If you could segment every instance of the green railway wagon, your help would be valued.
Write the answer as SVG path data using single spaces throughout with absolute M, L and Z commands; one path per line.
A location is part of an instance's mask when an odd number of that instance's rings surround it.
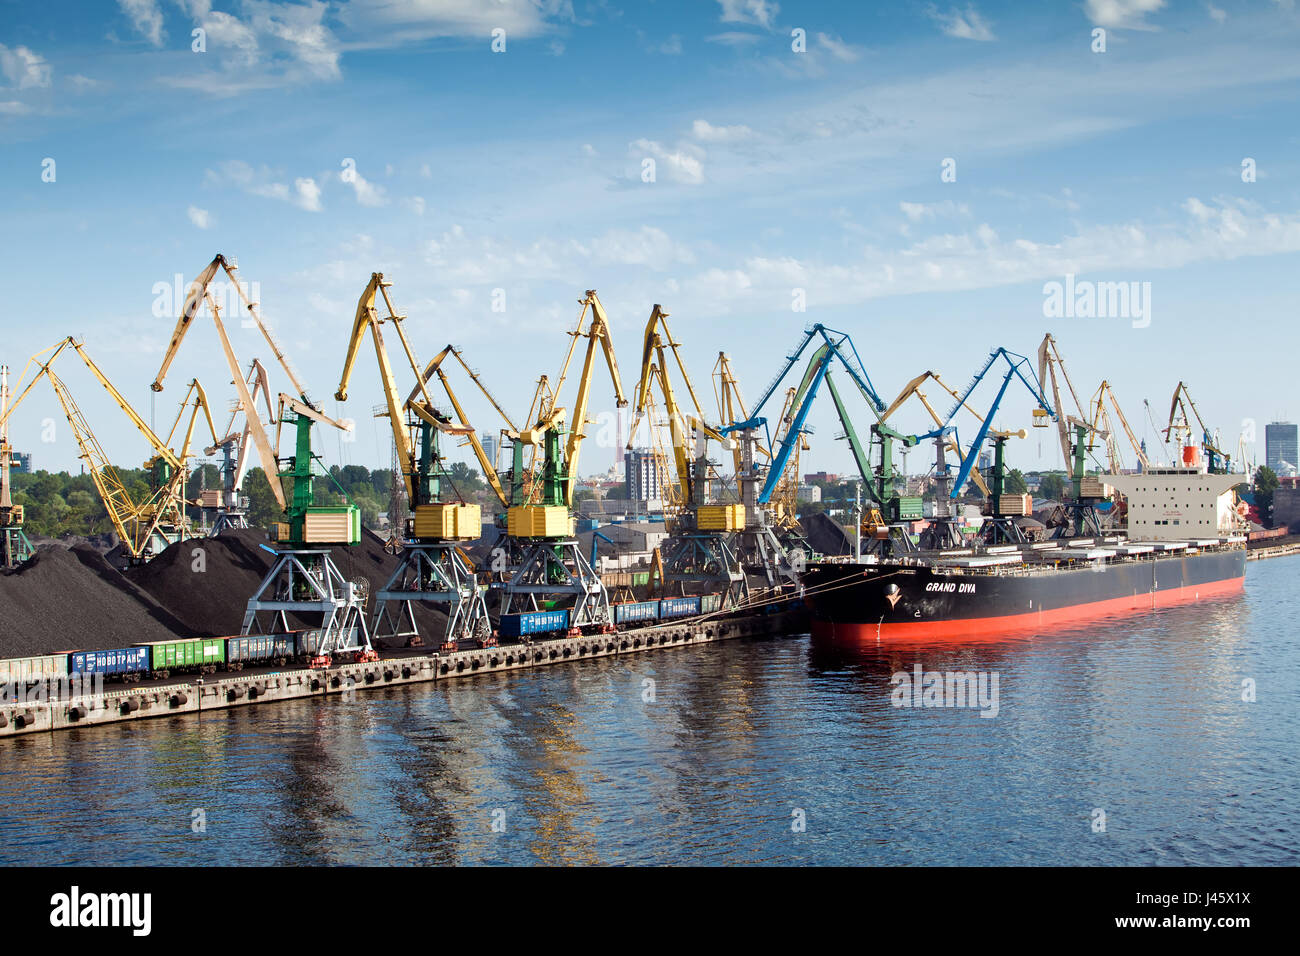
M 135 646 L 149 647 L 152 670 L 156 676 L 165 677 L 172 671 L 195 670 L 204 673 L 215 672 L 226 660 L 225 640 L 220 638 L 152 642 L 142 642 Z

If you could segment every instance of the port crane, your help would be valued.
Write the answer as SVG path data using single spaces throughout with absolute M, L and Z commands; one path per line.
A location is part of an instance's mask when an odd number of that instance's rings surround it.
M 539 599 L 572 601 L 571 629 L 588 626 L 613 627 L 607 591 L 580 548 L 574 532 L 572 508 L 582 442 L 586 436 L 587 415 L 597 350 L 601 351 L 610 374 L 618 408 L 628 405 L 623 390 L 606 314 L 595 290 L 588 290 L 579 302 L 581 309 L 561 371 L 553 388 L 545 376 L 540 380 L 528 418 L 529 428 L 511 431 L 512 461 L 506 520 L 507 579 L 490 585 L 499 592 L 501 614 L 537 610 Z M 578 377 L 571 412 L 558 404 L 578 342 L 587 339 L 585 357 Z M 532 449 L 532 468 L 524 468 L 524 448 Z
M 681 343 L 673 338 L 667 322 L 669 314 L 655 303 L 645 329 L 640 377 L 637 386 L 628 447 L 630 451 L 638 425 L 653 405 L 653 392 L 656 385 L 663 399 L 675 467 L 674 502 L 676 506 L 670 538 L 661 546 L 665 585 L 700 586 L 724 594 L 725 605 L 732 606 L 748 601 L 749 593 L 746 577 L 728 540 L 730 534 L 743 528 L 743 507 L 711 502 L 711 482 L 717 476 L 707 453 L 709 439 L 729 448 L 735 441 L 724 437 L 715 427 L 708 424 L 680 352 Z M 670 361 L 676 365 L 695 414 L 681 408 L 672 380 Z
M 8 382 L 9 366 L 0 366 L 0 567 L 11 568 L 23 563 L 34 554 L 34 550 L 24 530 L 24 505 L 12 503 L 10 476 L 13 453 L 8 434 L 8 408 L 10 396 Z
M 1057 412 L 1043 393 L 1040 378 L 1036 377 L 1026 357 L 999 347 L 993 351 L 965 388 L 955 396 L 955 401 L 944 419 L 944 426 L 949 426 L 962 407 L 966 406 L 972 394 L 1001 358 L 1007 367 L 997 394 L 984 416 L 979 429 L 959 467 L 956 478 L 947 492 L 947 500 L 956 499 L 974 470 L 984 443 L 992 435 L 995 445 L 994 483 L 989 496 L 993 499 L 990 520 L 995 524 L 988 532 L 995 539 L 1023 540 L 1023 533 L 1014 520 L 1015 515 L 1003 515 L 1000 501 L 1002 489 L 1002 447 L 1007 439 L 1024 433 L 992 430 L 991 426 L 1000 405 L 1013 379 L 1018 379 L 1031 394 L 1036 404 L 1032 411 L 1032 426 L 1047 427 L 1049 420 L 1056 420 Z M 951 509 L 937 507 L 935 518 L 922 537 L 922 549 L 957 547 L 961 541 Z M 936 464 L 942 485 L 946 484 L 947 466 L 943 459 L 943 444 L 937 443 Z M 938 504 L 945 503 L 942 494 Z
M 1205 424 L 1184 382 L 1179 381 L 1173 394 L 1168 426 L 1162 431 L 1167 445 L 1173 437 L 1182 451 L 1182 460 L 1185 466 L 1195 465 L 1196 450 L 1192 440 L 1191 418 L 1194 418 L 1202 433 L 1201 442 L 1207 457 L 1207 471 L 1212 474 L 1226 474 L 1231 472 L 1231 456 L 1218 447 L 1218 442 Z M 1177 456 L 1171 456 L 1174 460 L 1178 460 Z
M 240 634 L 285 632 L 290 629 L 289 614 L 319 616 L 323 640 L 312 666 L 327 666 L 334 655 L 347 654 L 362 660 L 376 659 L 365 618 L 366 582 L 346 580 L 332 559 L 331 546 L 355 546 L 361 539 L 360 510 L 349 500 L 343 505 L 316 505 L 311 432 L 314 423 L 349 431 L 352 424 L 329 418 L 310 398 L 284 352 L 236 277 L 237 264 L 218 253 L 190 286 L 152 388 L 160 392 L 172 362 L 204 303 L 213 321 L 236 391 L 238 404 L 284 519 L 272 525 L 271 540 L 282 547 L 268 549 L 275 557 L 272 567 L 248 603 Z M 210 285 L 219 273 L 223 273 L 297 394 L 279 393 L 277 397 L 275 445 L 261 423 L 253 396 L 232 345 Z M 294 451 L 283 470 L 278 453 L 281 429 L 287 424 L 295 431 Z M 286 499 L 284 485 L 287 481 L 293 493 Z
M 1091 413 L 1089 417 L 1089 424 L 1093 434 L 1106 433 L 1107 450 L 1111 474 L 1119 474 L 1122 470 L 1122 461 L 1118 443 L 1107 406 L 1107 399 L 1133 450 L 1141 469 L 1146 472 L 1151 466 L 1145 450 L 1133 431 L 1119 404 L 1109 381 L 1103 380 L 1090 402 Z
M 78 448 L 130 564 L 144 563 L 169 545 L 189 536 L 189 521 L 185 514 L 186 463 L 198 415 L 202 410 L 212 431 L 212 422 L 204 391 L 197 380 L 192 381 L 167 439 L 160 438 L 136 411 L 90 357 L 81 343 L 70 337 L 32 357 L 19 380 L 27 383 L 0 417 L 0 429 L 7 429 L 8 419 L 42 378 L 49 382 L 72 429 Z M 150 493 L 138 501 L 109 459 L 63 379 L 52 369 L 55 362 L 70 347 L 146 440 L 154 453 L 145 464 L 150 476 Z M 192 399 L 194 404 L 180 452 L 173 451 L 170 445 Z
M 236 429 L 235 424 L 243 410 L 237 399 L 222 437 L 204 450 L 204 455 L 211 456 L 219 450 L 223 454 L 220 469 L 222 487 L 218 495 L 217 515 L 209 534 L 215 538 L 225 531 L 248 528 L 247 514 L 242 504 L 239 492 L 249 467 L 253 426 L 245 420 L 241 428 Z M 245 381 L 255 407 L 260 396 L 266 411 L 266 420 L 262 425 L 274 425 L 275 411 L 271 405 L 271 394 L 267 372 L 258 359 L 252 359 Z
M 386 405 L 380 415 L 388 419 L 397 451 L 396 457 L 413 515 L 403 530 L 401 560 L 378 594 L 371 631 L 377 639 L 405 639 L 410 647 L 423 644 L 414 610 L 417 604 L 436 604 L 446 612 L 446 624 L 441 643 L 443 650 L 457 650 L 461 639 L 472 639 L 487 647 L 491 639 L 490 619 L 474 573 L 456 543 L 479 538 L 482 528 L 480 505 L 449 498 L 444 489 L 450 484 L 439 436 L 474 436 L 474 429 L 437 411 L 402 324 L 406 316 L 395 311 L 390 293 L 392 283 L 375 271 L 359 299 L 336 399 L 346 401 L 353 371 L 367 331 L 373 341 Z M 386 323 L 395 331 L 417 384 L 418 399 L 402 401 L 381 329 Z M 376 298 L 380 296 L 387 314 L 381 316 Z
M 767 577 L 769 587 L 798 584 L 796 564 L 801 564 L 803 553 L 788 549 L 775 534 L 770 510 L 766 508 L 783 477 L 786 466 L 806 430 L 806 419 L 821 386 L 836 361 L 844 369 L 877 416 L 886 408 L 875 391 L 848 334 L 818 323 L 807 329 L 796 347 L 787 354 L 784 365 L 769 384 L 745 420 L 733 422 L 720 430 L 725 435 L 737 434 L 743 448 L 742 469 L 737 475 L 745 517 L 745 529 L 740 533 L 741 546 L 738 550 L 743 564 L 759 568 Z M 774 444 L 770 463 L 764 471 L 756 466 L 754 449 L 758 447 L 760 430 L 767 431 L 767 420 L 761 412 L 812 343 L 818 343 L 809 366 L 790 404 L 789 422 L 780 441 Z

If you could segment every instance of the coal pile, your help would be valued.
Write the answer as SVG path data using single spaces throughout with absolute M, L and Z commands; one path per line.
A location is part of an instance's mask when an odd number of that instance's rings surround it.
M 128 570 L 125 576 L 181 622 L 188 634 L 211 637 L 239 634 L 249 598 L 253 596 L 274 562 L 265 534 L 259 530 L 230 530 L 215 538 L 191 539 L 169 547 L 148 563 Z M 376 594 L 397 566 L 398 558 L 384 551 L 382 539 L 367 530 L 358 546 L 333 548 L 330 555 L 346 580 L 366 579 L 371 595 L 367 609 L 367 625 L 371 623 Z M 416 621 L 428 644 L 439 644 L 446 617 L 438 610 L 416 607 Z M 320 620 L 290 617 L 291 628 L 319 626 Z
M 130 646 L 138 642 L 168 640 L 183 632 L 180 622 L 108 563 L 99 550 L 81 543 L 70 548 L 58 545 L 40 548 L 32 559 L 17 568 L 0 573 L 0 658 L 23 657 L 76 649 L 100 650 Z

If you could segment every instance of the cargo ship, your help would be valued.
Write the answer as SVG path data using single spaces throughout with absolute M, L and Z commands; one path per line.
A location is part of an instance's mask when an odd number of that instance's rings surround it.
M 975 546 L 843 562 L 830 560 L 809 563 L 801 577 L 814 637 L 867 642 L 933 640 L 995 639 L 1005 633 L 1065 624 L 1113 614 L 1126 614 L 1237 593 L 1245 586 L 1246 538 L 1231 489 L 1242 477 L 1176 467 L 1154 468 L 1140 474 L 1107 476 L 1104 480 L 1127 498 L 1127 527 L 1116 533 L 1084 538 L 1049 537 L 1045 540 L 997 546 Z

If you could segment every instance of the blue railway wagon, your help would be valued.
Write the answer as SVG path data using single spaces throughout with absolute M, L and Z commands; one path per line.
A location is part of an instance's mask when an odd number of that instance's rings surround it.
M 68 652 L 57 654 L 0 660 L 0 685 L 30 686 L 60 679 L 66 677 L 68 672 Z
M 722 602 L 722 594 L 706 594 L 701 596 L 701 609 L 702 613 L 712 613 L 721 610 Z
M 700 597 L 678 597 L 661 599 L 659 615 L 662 620 L 694 616 L 700 614 Z
M 561 609 L 501 615 L 499 631 L 503 637 L 522 637 L 569 629 L 569 609 Z
M 616 625 L 628 623 L 657 620 L 659 616 L 659 601 L 653 599 L 652 601 L 619 603 L 613 605 Z
M 251 635 L 226 638 L 226 660 L 230 669 L 240 669 L 244 666 L 276 661 L 287 661 L 296 655 L 294 634 L 276 634 L 274 635 Z
M 138 679 L 137 675 L 144 675 L 151 671 L 151 661 L 149 648 L 145 646 L 95 651 L 78 651 L 69 653 L 67 666 L 69 674 L 102 674 L 106 676 Z

